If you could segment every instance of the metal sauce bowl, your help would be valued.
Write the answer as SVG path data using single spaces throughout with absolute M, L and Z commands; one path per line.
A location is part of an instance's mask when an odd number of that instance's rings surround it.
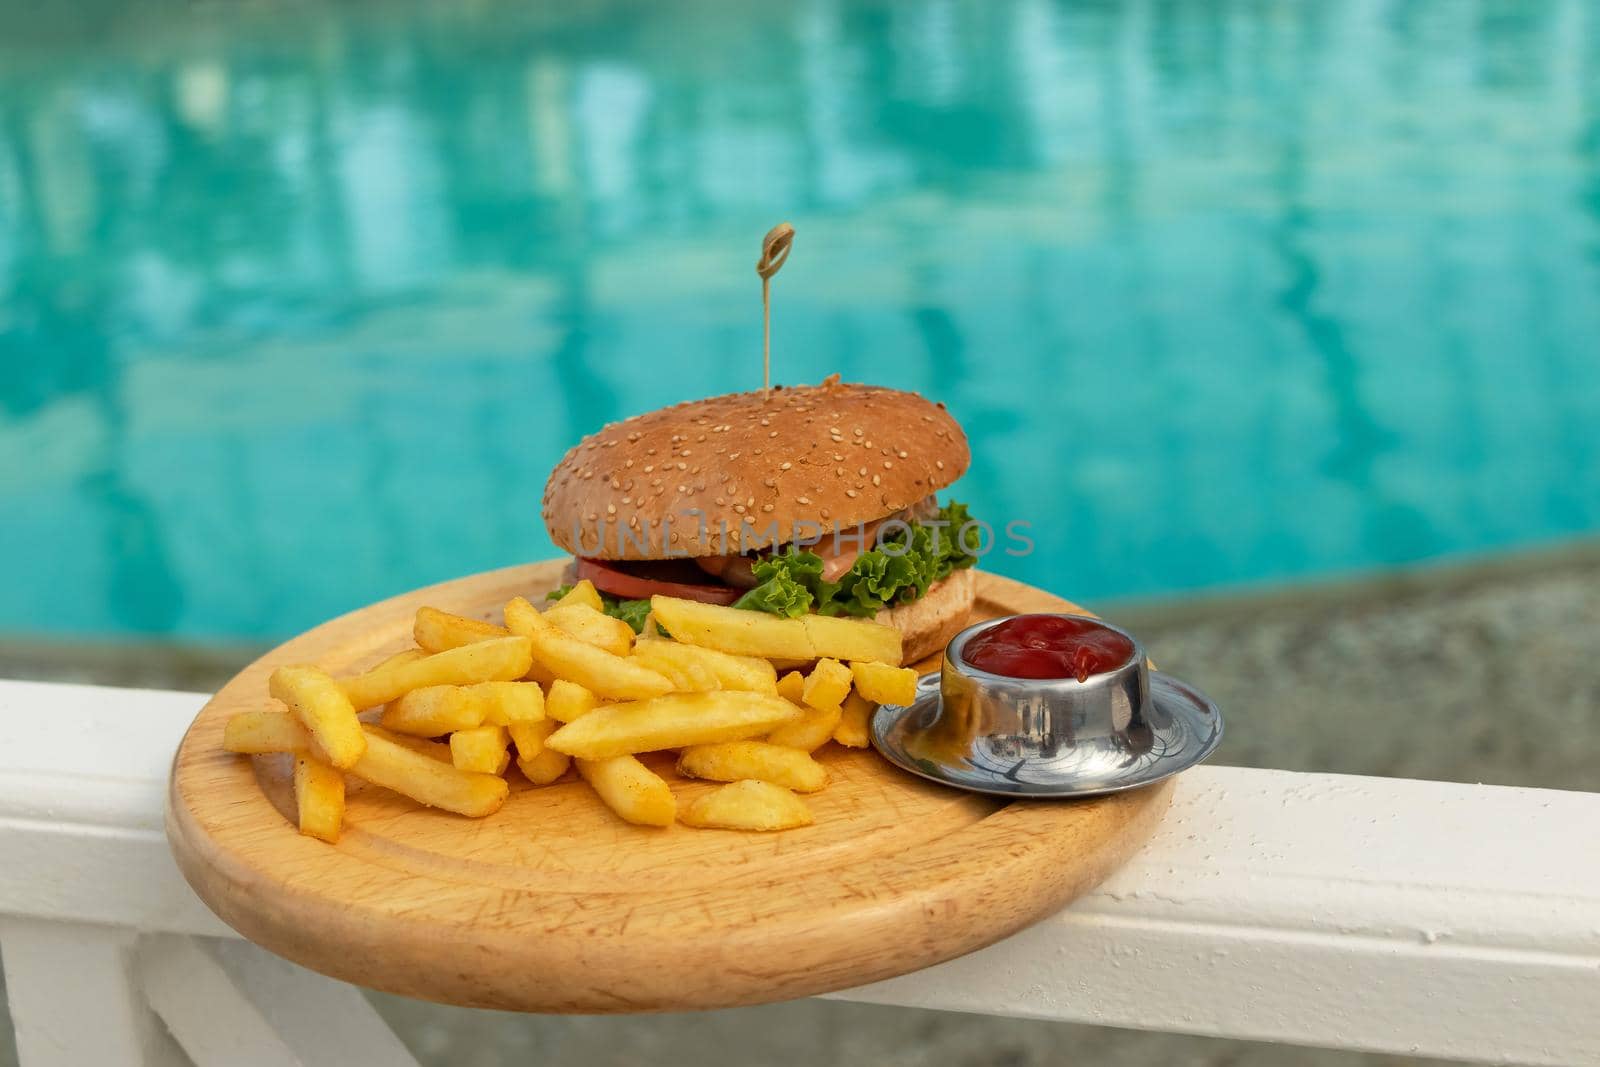
M 884 705 L 874 714 L 872 743 L 887 759 L 911 773 L 966 790 L 999 795 L 1055 797 L 1099 795 L 1151 784 L 1200 762 L 1214 750 L 1222 735 L 1221 713 L 1205 695 L 1175 678 L 1150 669 L 1142 644 L 1120 628 L 1083 616 L 1063 616 L 1087 621 L 1127 637 L 1135 649 L 1126 663 L 1083 680 L 1011 678 L 981 670 L 966 661 L 963 651 L 972 640 L 1004 619 L 989 620 L 964 629 L 947 646 L 940 673 L 919 679 L 916 702 L 908 706 Z

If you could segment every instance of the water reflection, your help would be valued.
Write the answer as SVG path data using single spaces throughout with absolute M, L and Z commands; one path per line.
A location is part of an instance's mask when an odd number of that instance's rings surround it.
M 0 560 L 0 628 L 264 635 L 291 630 L 387 592 L 548 551 L 536 514 L 543 474 L 570 442 L 602 421 L 692 394 L 750 385 L 759 335 L 750 265 L 759 233 L 784 216 L 802 232 L 779 289 L 777 358 L 782 378 L 815 379 L 833 370 L 938 393 L 972 429 L 978 457 L 964 492 L 984 515 L 1032 521 L 1039 552 L 1000 568 L 1084 596 L 1156 591 L 1361 566 L 1588 531 L 1600 524 L 1600 360 L 1600 29 L 1591 6 L 1570 2 L 1293 3 L 809 2 L 793 5 L 586 3 L 560 12 L 505 3 L 254 4 L 171 13 L 158 5 L 0 3 Z

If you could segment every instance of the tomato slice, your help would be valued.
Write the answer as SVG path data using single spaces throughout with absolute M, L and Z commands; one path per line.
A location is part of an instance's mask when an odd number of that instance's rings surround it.
M 600 591 L 622 599 L 645 599 L 657 594 L 721 605 L 732 605 L 742 594 L 742 590 L 723 585 L 693 580 L 697 576 L 704 579 L 705 575 L 691 560 L 629 561 L 604 561 L 580 557 L 577 561 L 577 575 L 580 580 L 587 579 Z

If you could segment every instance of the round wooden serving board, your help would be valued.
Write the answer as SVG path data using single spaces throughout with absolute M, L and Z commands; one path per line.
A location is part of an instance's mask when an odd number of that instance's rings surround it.
M 278 664 L 309 661 L 336 673 L 356 672 L 409 645 L 412 616 L 420 604 L 491 619 L 512 595 L 537 600 L 556 583 L 562 564 L 546 563 L 486 573 L 403 595 L 331 621 L 273 650 L 226 685 L 202 710 L 175 755 L 166 828 L 179 867 L 200 897 L 243 937 L 324 974 L 386 991 L 457 1005 L 527 1011 L 600 1013 L 718 1008 L 781 1000 L 868 983 L 943 961 L 996 941 L 1055 911 L 1096 884 L 1146 840 L 1169 800 L 1167 784 L 1095 800 L 1011 802 L 953 791 L 901 773 L 870 750 L 823 749 L 832 782 L 807 799 L 816 825 L 776 834 L 625 825 L 575 777 L 536 790 L 512 772 L 512 796 L 497 814 L 477 821 L 437 811 L 351 778 L 344 834 L 336 847 L 296 833 L 288 756 L 243 758 L 221 750 L 224 721 L 234 712 L 267 706 L 267 675 Z M 1072 609 L 1067 602 L 1009 580 L 979 574 L 977 618 L 1027 611 Z M 652 761 L 685 803 L 713 784 L 678 779 L 664 760 Z

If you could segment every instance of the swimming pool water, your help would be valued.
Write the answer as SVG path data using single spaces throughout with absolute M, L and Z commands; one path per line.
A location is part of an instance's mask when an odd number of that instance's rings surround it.
M 544 476 L 568 445 L 601 423 L 674 400 L 759 385 L 758 240 L 780 218 L 798 226 L 794 255 L 775 282 L 774 358 L 778 381 L 814 381 L 834 372 L 943 398 L 970 430 L 976 460 L 956 492 L 986 519 L 1032 523 L 1033 555 L 993 558 L 994 569 L 1089 600 L 1320 575 L 1593 533 L 1600 519 L 1600 11 L 1571 2 L 853 2 L 524 5 L 508 3 L 34 4 L 0 3 L 0 632 L 273 637 L 417 584 L 551 554 L 537 511 Z

